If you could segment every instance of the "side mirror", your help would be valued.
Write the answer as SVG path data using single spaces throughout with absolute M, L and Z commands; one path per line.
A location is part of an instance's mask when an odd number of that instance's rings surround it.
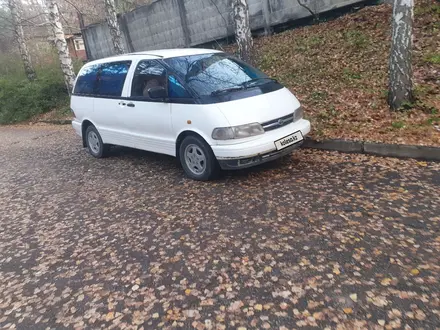
M 151 99 L 166 99 L 168 96 L 167 90 L 164 87 L 160 86 L 155 86 L 157 87 L 153 87 L 148 90 L 148 94 Z

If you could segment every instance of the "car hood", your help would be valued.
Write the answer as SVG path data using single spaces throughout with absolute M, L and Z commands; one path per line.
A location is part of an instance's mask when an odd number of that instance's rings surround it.
M 282 89 L 268 93 L 227 102 L 220 103 L 216 104 L 229 122 L 231 126 L 241 125 L 256 122 L 261 123 L 285 116 L 294 112 L 300 105 L 300 104 L 296 97 L 286 88 L 282 88 Z

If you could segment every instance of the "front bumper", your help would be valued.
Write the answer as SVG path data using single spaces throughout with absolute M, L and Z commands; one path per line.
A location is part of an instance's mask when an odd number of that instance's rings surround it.
M 230 141 L 229 144 L 215 145 L 211 146 L 214 153 L 220 165 L 224 169 L 236 169 L 249 167 L 278 158 L 289 153 L 298 148 L 302 145 L 303 140 L 282 150 L 277 150 L 276 146 L 274 142 L 291 134 L 300 131 L 304 138 L 310 131 L 310 122 L 304 119 L 298 121 L 255 137 L 242 142 L 234 141 Z
M 289 154 L 302 145 L 304 140 L 299 142 L 284 149 L 270 152 L 265 154 L 261 154 L 250 157 L 234 159 L 225 159 L 219 160 L 220 167 L 224 170 L 228 170 L 248 168 L 254 166 L 274 160 Z

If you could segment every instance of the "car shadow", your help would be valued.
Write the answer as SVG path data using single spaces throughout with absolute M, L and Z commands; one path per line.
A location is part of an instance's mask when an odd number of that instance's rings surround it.
M 178 170 L 183 180 L 186 177 L 180 164 L 175 157 L 171 156 L 127 147 L 113 146 L 110 150 L 108 158 L 119 159 L 128 161 L 134 165 L 144 165 L 148 164 L 157 166 L 159 171 Z M 285 172 L 293 165 L 299 164 L 299 160 L 292 157 L 292 155 L 287 155 L 282 158 L 248 168 L 233 170 L 222 170 L 217 178 L 212 181 L 219 182 L 240 179 L 244 179 L 252 177 L 256 175 L 267 174 L 275 172 Z M 170 173 L 170 175 L 174 175 L 175 173 Z

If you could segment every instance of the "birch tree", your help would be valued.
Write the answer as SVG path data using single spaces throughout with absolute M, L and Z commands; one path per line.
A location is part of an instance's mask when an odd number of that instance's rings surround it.
M 72 61 L 64 34 L 63 27 L 60 21 L 60 16 L 56 0 L 47 0 L 48 21 L 53 30 L 54 42 L 58 54 L 61 67 L 64 77 L 65 83 L 69 93 L 70 94 L 74 85 L 75 77 Z
M 412 31 L 413 25 L 413 15 L 414 0 L 394 0 L 393 16 L 392 23 L 392 39 L 389 69 L 389 89 L 388 102 L 392 110 L 398 109 L 406 102 L 411 102 L 413 98 L 412 67 L 412 42 L 413 35 Z
M 235 26 L 235 35 L 240 57 L 244 61 L 251 62 L 252 56 L 253 39 L 251 34 L 249 14 L 249 8 L 246 0 L 233 0 L 233 10 Z
M 112 38 L 113 48 L 115 54 L 122 54 L 125 52 L 120 29 L 119 24 L 117 18 L 116 9 L 114 0 L 104 0 L 105 3 L 106 19 L 110 32 Z
M 31 60 L 26 43 L 22 24 L 21 9 L 21 4 L 17 1 L 21 0 L 8 0 L 8 6 L 10 11 L 13 28 L 14 32 L 14 36 L 18 45 L 19 50 L 24 67 L 25 72 L 27 77 L 30 81 L 34 80 L 36 77 L 35 71 L 33 66 Z

